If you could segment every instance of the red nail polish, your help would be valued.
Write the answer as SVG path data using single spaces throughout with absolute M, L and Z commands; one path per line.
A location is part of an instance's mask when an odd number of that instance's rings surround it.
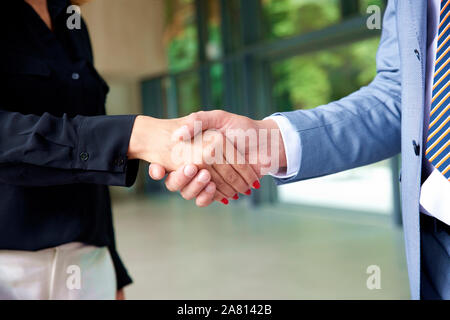
M 221 201 L 224 205 L 228 205 L 229 201 L 225 198 L 224 197 Z
M 253 186 L 254 189 L 259 189 L 260 187 L 260 182 L 259 181 L 255 181 L 252 186 Z
M 247 195 L 251 195 L 252 192 L 251 189 L 248 190 L 244 193 Z
M 234 200 L 238 200 L 239 198 L 238 194 L 235 194 L 233 197 Z

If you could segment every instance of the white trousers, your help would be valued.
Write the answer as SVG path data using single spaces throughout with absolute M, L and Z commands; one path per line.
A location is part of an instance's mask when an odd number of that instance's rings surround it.
M 81 243 L 74 242 L 52 248 L 36 251 L 22 251 L 0 250 L 0 299 L 46 300 L 51 299 L 59 300 L 72 299 L 115 299 L 116 289 L 116 278 L 113 263 L 107 247 L 98 247 L 86 245 Z

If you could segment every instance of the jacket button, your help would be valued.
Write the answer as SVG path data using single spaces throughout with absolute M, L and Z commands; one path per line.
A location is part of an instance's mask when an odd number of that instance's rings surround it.
M 89 158 L 89 154 L 86 152 L 81 152 L 80 155 L 80 159 L 83 161 L 87 161 Z
M 416 156 L 419 156 L 420 152 L 420 145 L 418 144 L 417 143 L 414 139 L 412 142 L 414 149 L 414 153 L 415 151 Z
M 414 52 L 418 60 L 420 61 L 420 54 L 418 50 L 416 49 L 415 48 Z
M 80 77 L 79 73 L 74 72 L 73 74 L 72 72 L 72 79 L 74 80 L 78 80 Z

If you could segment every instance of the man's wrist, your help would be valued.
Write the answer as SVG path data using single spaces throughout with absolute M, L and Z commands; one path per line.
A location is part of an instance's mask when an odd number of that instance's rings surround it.
M 268 141 L 271 141 L 270 148 L 269 150 L 272 150 L 271 144 L 275 142 L 276 143 L 278 144 L 278 162 L 280 169 L 288 167 L 287 166 L 287 162 L 286 153 L 282 136 L 279 128 L 277 122 L 271 119 L 266 119 L 264 120 L 256 121 L 259 128 L 267 130 L 268 138 L 267 136 Z M 272 141 L 271 142 L 272 137 L 272 133 L 271 135 L 272 130 L 274 130 L 278 131 L 277 138 L 278 136 L 278 141 Z M 275 155 L 271 155 L 272 157 Z
M 295 128 L 292 124 L 288 118 L 281 114 L 276 114 L 269 117 L 265 118 L 265 121 L 269 119 L 275 121 L 279 128 L 283 142 L 285 152 L 285 157 L 287 165 L 284 169 L 279 171 L 275 174 L 271 174 L 273 177 L 285 179 L 297 175 L 300 169 L 301 159 L 301 140 L 299 135 Z

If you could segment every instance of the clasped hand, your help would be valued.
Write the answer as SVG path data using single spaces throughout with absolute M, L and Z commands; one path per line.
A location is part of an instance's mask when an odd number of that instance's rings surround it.
M 252 188 L 257 189 L 261 186 L 259 180 L 265 173 L 282 171 L 286 164 L 282 139 L 275 121 L 269 120 L 258 121 L 245 117 L 236 115 L 220 110 L 194 113 L 184 118 L 165 120 L 142 116 L 137 116 L 130 141 L 128 159 L 141 159 L 150 163 L 149 176 L 156 180 L 160 180 L 168 173 L 165 184 L 169 191 L 180 191 L 183 198 L 190 200 L 195 198 L 197 205 L 203 207 L 210 204 L 215 200 L 227 205 L 230 199 L 238 200 L 239 194 L 250 195 Z

